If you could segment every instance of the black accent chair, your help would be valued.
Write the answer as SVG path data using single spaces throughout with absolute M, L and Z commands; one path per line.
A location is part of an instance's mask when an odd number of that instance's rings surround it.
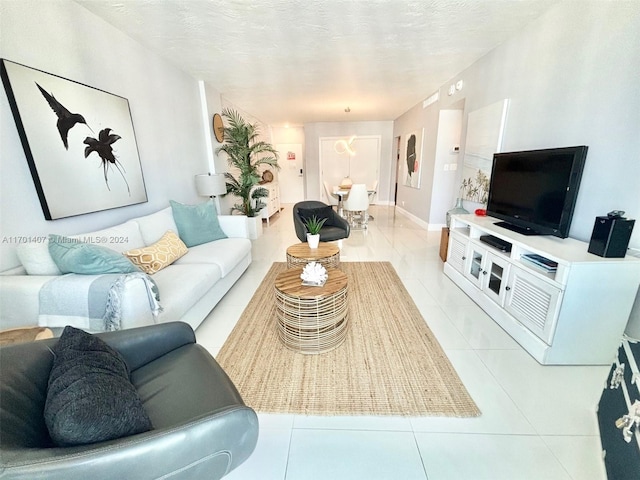
M 307 233 L 303 218 L 300 213 L 300 209 L 312 210 L 319 209 L 326 213 L 328 219 L 325 223 L 320 232 L 320 242 L 328 242 L 348 238 L 350 233 L 350 226 L 348 222 L 334 211 L 329 205 L 319 201 L 308 200 L 296 203 L 293 208 L 293 217 L 296 234 L 302 243 L 307 241 L 306 235 Z
M 58 339 L 43 340 L 0 347 L 2 378 L 0 385 L 0 479 L 94 480 L 167 478 L 184 480 L 219 479 L 247 459 L 254 449 L 258 438 L 258 420 L 254 411 L 245 405 L 231 380 L 208 352 L 195 342 L 194 332 L 187 323 L 170 322 L 150 326 L 96 334 L 123 356 L 131 371 L 130 379 L 137 390 L 154 427 L 151 431 L 113 440 L 72 447 L 54 447 L 43 416 L 49 376 L 53 360 L 50 348 Z

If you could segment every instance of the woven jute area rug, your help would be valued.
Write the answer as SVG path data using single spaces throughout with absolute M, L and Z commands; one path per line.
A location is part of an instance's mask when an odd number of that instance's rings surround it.
M 246 404 L 260 412 L 318 415 L 376 415 L 469 417 L 481 415 L 479 411 L 391 265 L 387 262 L 342 262 L 340 267 L 348 276 L 348 314 L 349 330 L 344 344 L 329 352 L 317 355 L 304 355 L 287 349 L 278 339 L 275 306 L 274 283 L 276 275 L 287 267 L 285 262 L 273 264 L 218 355 L 217 360 L 236 385 Z

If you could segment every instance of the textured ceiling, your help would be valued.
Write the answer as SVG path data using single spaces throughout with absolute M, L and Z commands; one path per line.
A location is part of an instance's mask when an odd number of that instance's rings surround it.
M 560 0 L 432 0 L 410 1 L 388 0 L 110 0 L 75 0 L 86 8 L 198 79 L 205 80 L 237 107 L 272 125 L 300 125 L 307 122 L 340 121 L 393 120 L 433 93 L 443 84 L 492 49 L 514 35 Z

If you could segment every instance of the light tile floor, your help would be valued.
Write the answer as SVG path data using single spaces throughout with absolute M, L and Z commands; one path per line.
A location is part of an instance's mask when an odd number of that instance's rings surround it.
M 374 218 L 367 231 L 354 231 L 342 244 L 341 261 L 390 261 L 393 265 L 482 413 L 479 418 L 403 417 L 330 417 L 260 414 L 260 435 L 256 450 L 246 462 L 226 477 L 230 480 L 307 480 L 315 479 L 350 480 L 396 479 L 461 480 L 605 480 L 606 476 L 601 456 L 595 408 L 608 373 L 608 366 L 541 366 L 444 275 L 439 255 L 440 232 L 425 230 L 392 207 L 372 206 Z M 253 262 L 247 271 L 196 331 L 197 340 L 216 355 L 272 263 L 285 260 L 286 247 L 296 242 L 289 204 L 264 227 L 263 235 L 253 243 Z

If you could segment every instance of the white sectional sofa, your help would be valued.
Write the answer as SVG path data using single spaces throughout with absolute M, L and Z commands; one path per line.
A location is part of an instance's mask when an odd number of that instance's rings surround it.
M 246 218 L 242 216 L 219 215 L 218 220 L 221 228 L 228 237 L 191 247 L 186 254 L 173 263 L 150 276 L 158 287 L 162 312 L 154 317 L 150 305 L 147 284 L 140 279 L 125 282 L 121 297 L 121 315 L 120 328 L 124 329 L 157 323 L 180 320 L 189 324 L 195 329 L 236 282 L 251 263 L 251 242 L 248 238 Z M 24 266 L 3 273 L 0 277 L 0 329 L 33 326 L 43 323 L 40 314 L 40 291 L 45 284 L 56 277 L 56 265 L 49 254 L 47 242 L 40 242 L 21 246 L 17 252 Z M 154 244 L 169 230 L 178 232 L 170 206 L 153 214 L 132 219 L 119 225 L 99 231 L 74 235 L 78 240 L 106 246 L 121 253 L 129 250 Z M 53 327 L 60 325 L 42 325 Z

